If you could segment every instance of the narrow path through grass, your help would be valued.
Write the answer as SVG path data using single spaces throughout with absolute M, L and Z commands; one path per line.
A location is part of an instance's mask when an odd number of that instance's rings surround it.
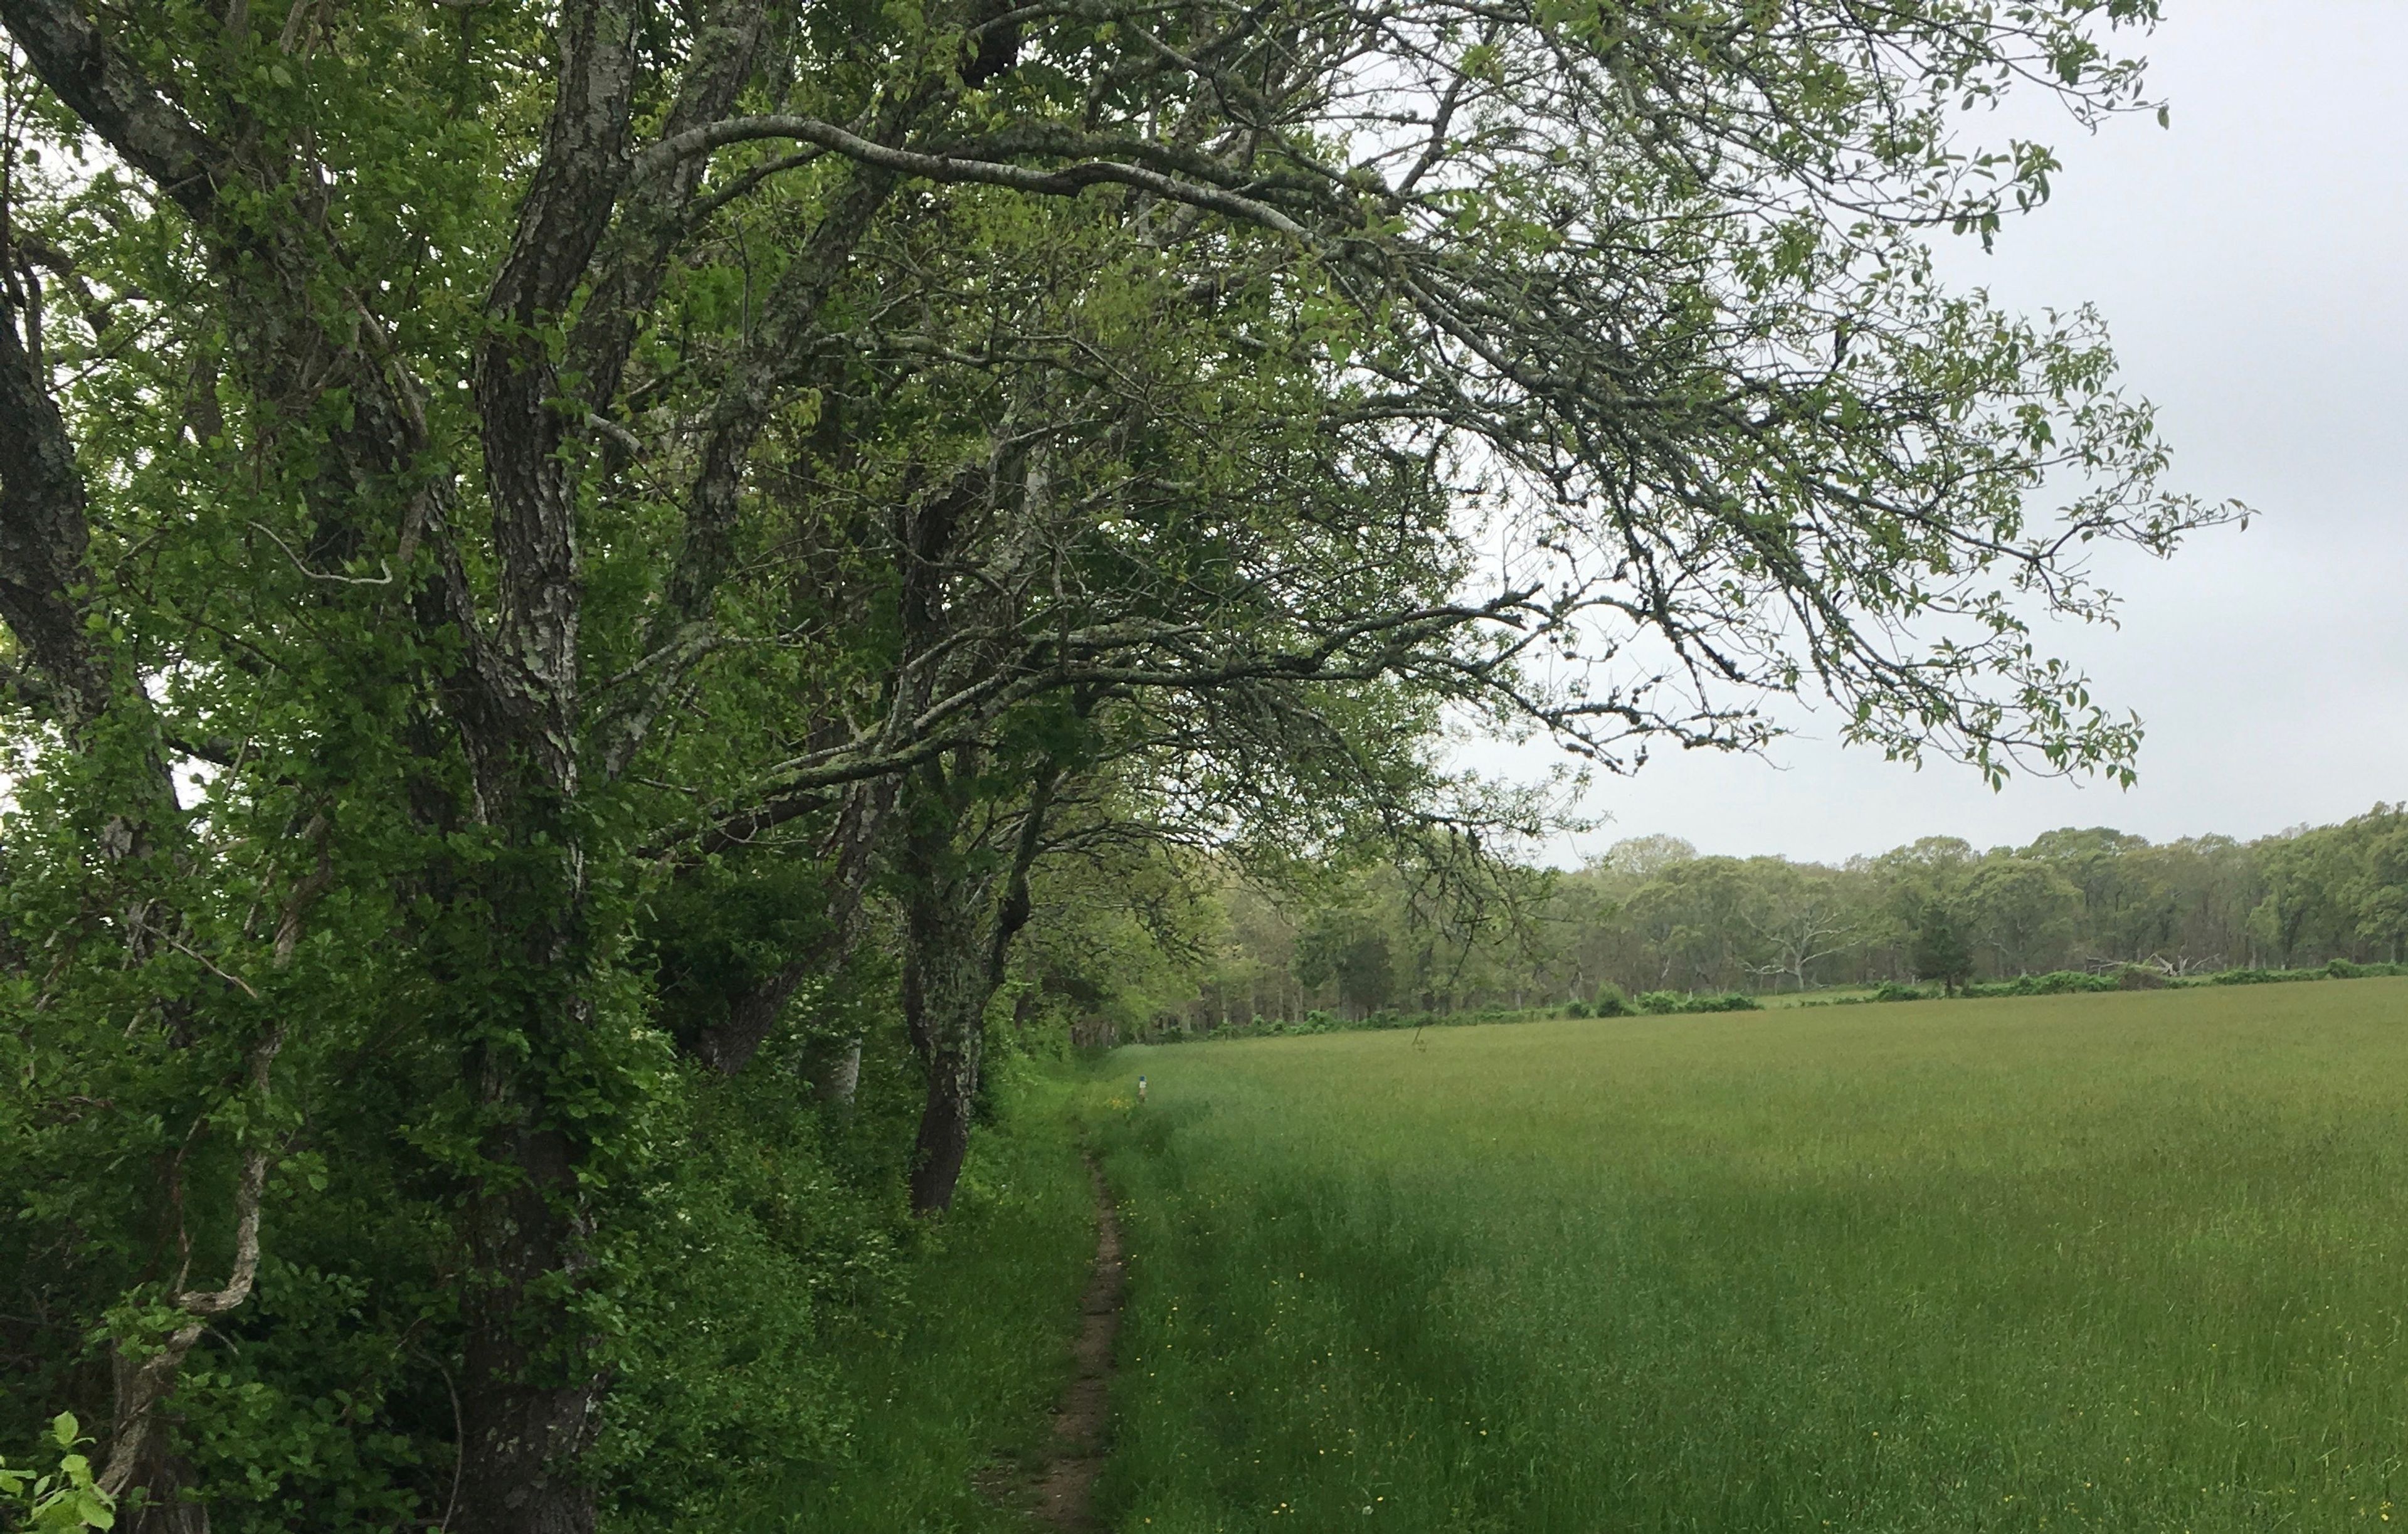
M 1122 1234 L 1115 1203 L 1100 1167 L 1091 1157 L 1088 1163 L 1096 1199 L 1096 1248 L 1091 1280 L 1082 1300 L 1081 1328 L 1073 1350 L 1078 1370 L 1065 1390 L 1054 1415 L 1054 1448 L 1034 1489 L 1036 1513 L 1045 1525 L 1068 1531 L 1096 1528 L 1093 1513 L 1093 1490 L 1109 1444 L 1110 1392 L 1125 1286 Z
M 1067 1109 L 1073 1083 L 1048 1076 L 1014 1082 L 999 1121 L 981 1132 L 953 1211 L 920 1233 L 894 1304 L 856 1317 L 829 1340 L 838 1385 L 853 1415 L 840 1457 L 765 1477 L 745 1505 L 731 1509 L 723 1527 L 744 1534 L 1028 1534 L 1028 1514 L 981 1494 L 979 1484 L 997 1464 L 1023 1477 L 1040 1474 L 1054 1452 L 1051 1415 L 1064 1379 L 1076 1371 L 1071 1354 L 1092 1277 L 1096 1209 L 1092 1167 L 1080 1156 L 1078 1126 Z

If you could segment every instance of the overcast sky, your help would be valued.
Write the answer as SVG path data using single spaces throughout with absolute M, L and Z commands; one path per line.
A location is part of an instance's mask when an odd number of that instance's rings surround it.
M 2092 136 L 2067 123 L 2048 136 L 2065 167 L 2044 209 L 2007 228 L 1989 256 L 1966 240 L 1942 252 L 1946 268 L 2019 311 L 2095 301 L 2110 322 L 2128 389 L 2155 400 L 2175 456 L 2172 488 L 2244 500 L 2263 515 L 2247 528 L 2206 533 L 2171 563 L 2123 557 L 2100 566 L 2125 597 L 2121 629 L 2055 629 L 2054 649 L 2087 668 L 2108 703 L 2138 711 L 2149 729 L 2136 789 L 2023 780 L 1994 795 L 1968 769 L 1933 762 L 1919 773 L 1837 745 L 1828 710 L 1765 761 L 1675 753 L 1592 792 L 1587 809 L 1612 823 L 1555 851 L 1566 862 L 1630 834 L 1672 833 L 1709 852 L 1835 860 L 1942 833 L 1999 846 L 2064 824 L 2110 824 L 2160 840 L 2214 831 L 2247 838 L 2408 797 L 2408 5 L 2397 0 L 2168 0 L 2169 18 L 2146 45 L 2156 93 L 2172 102 L 2171 131 L 2136 117 Z

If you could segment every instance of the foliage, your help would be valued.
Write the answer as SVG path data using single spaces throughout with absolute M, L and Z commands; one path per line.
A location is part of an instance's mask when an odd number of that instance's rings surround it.
M 112 1529 L 117 1516 L 113 1498 L 96 1484 L 88 1458 L 77 1450 L 85 1441 L 74 1414 L 62 1412 L 50 1424 L 50 1453 L 56 1456 L 57 1468 L 51 1471 L 10 1468 L 0 1459 L 0 1506 L 10 1517 L 10 1527 L 31 1530 Z
M 1067 1349 L 1093 1253 L 1094 1194 L 1077 1143 L 1082 1130 L 1057 1075 L 1008 1067 L 996 1126 L 975 1145 L 960 1198 L 941 1226 L 916 1232 L 887 1270 L 841 1309 L 829 1308 L 811 1367 L 844 1414 L 806 1454 L 780 1444 L 726 1481 L 708 1517 L 681 1526 L 760 1534 L 927 1527 L 1010 1534 L 1025 1521 L 980 1494 L 998 1464 L 1025 1465 L 1048 1447 L 1051 1409 L 1073 1366 Z M 681 1476 L 660 1489 L 685 1496 Z
M 1975 968 L 1973 953 L 1943 909 L 1936 906 L 1924 911 L 1914 928 L 1912 947 L 1907 956 L 1908 965 L 1915 978 L 1938 982 L 1950 993 L 1963 986 Z
M 2387 978 L 2408 973 L 2408 963 L 2375 963 L 2358 964 L 2338 959 L 2313 969 L 2239 968 L 2184 978 L 2179 983 L 2248 984 L 2279 983 L 2319 979 L 2347 979 Z
M 2347 960 L 2336 958 L 2328 962 L 2324 968 L 2328 977 L 2339 979 L 2354 979 L 2394 976 L 2408 973 L 2408 964 L 2400 963 L 2381 964 L 2356 964 Z
M 1963 994 L 1974 997 L 2012 996 L 2047 996 L 2107 992 L 2128 988 L 2120 984 L 2118 976 L 2083 971 L 2054 971 L 2045 973 L 2018 975 L 2013 979 L 1976 983 L 1964 987 Z
M 1655 1015 L 1755 1011 L 1761 1010 L 1761 1003 L 1745 993 L 1691 994 L 1657 991 L 1643 993 L 1635 999 L 1634 1006 L 1638 1013 Z

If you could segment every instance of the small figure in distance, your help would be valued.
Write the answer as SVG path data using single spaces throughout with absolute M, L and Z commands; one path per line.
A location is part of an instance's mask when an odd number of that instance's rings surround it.
M 1141 1073 L 1138 1078 L 1136 1089 L 1138 1102 L 1141 1107 L 1145 1101 L 1147 1094 L 1147 1078 Z

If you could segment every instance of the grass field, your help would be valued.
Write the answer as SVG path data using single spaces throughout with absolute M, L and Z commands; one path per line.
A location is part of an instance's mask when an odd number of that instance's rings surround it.
M 2408 981 L 2404 980 L 1369 1033 L 1119 1052 L 1087 1089 L 1131 1240 L 1133 1283 L 1104 1502 L 1122 1534 L 1391 1528 L 1431 1532 L 2161 1529 L 2171 1534 L 2408 1526 Z M 1125 1106 L 1137 1072 L 1152 1077 L 1148 1107 Z

